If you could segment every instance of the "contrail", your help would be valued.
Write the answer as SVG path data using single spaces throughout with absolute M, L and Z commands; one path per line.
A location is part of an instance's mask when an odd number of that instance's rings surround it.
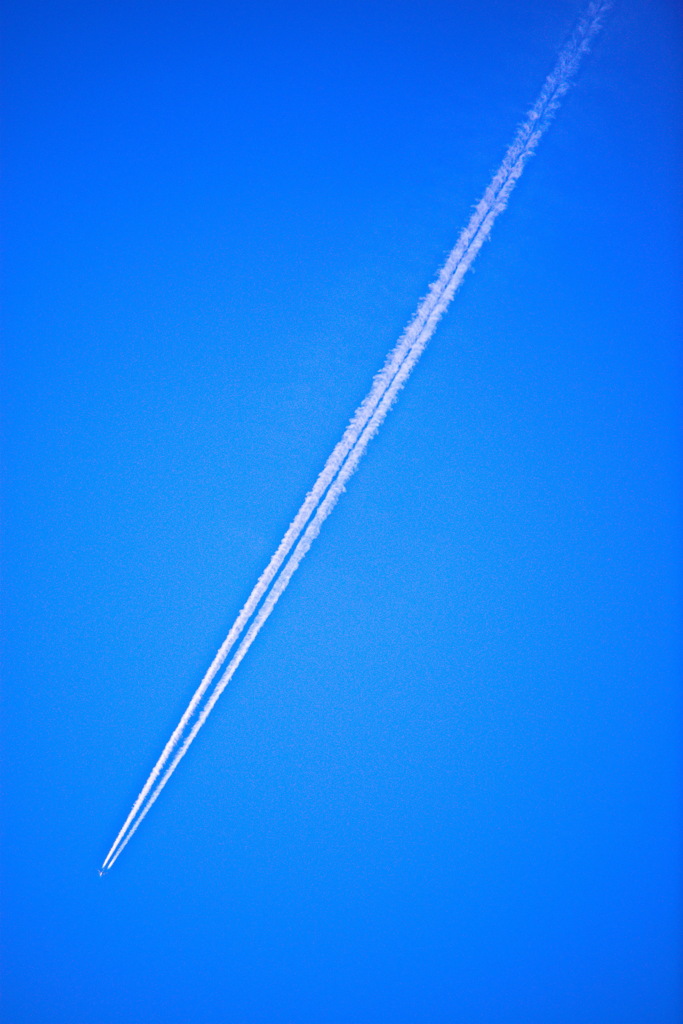
M 110 868 L 132 837 L 201 728 L 313 542 L 358 465 L 372 436 L 376 433 L 425 348 L 464 277 L 490 233 L 496 217 L 502 211 L 527 162 L 550 123 L 610 5 L 610 0 L 594 0 L 588 7 L 562 51 L 537 100 L 525 118 L 498 169 L 426 297 L 421 302 L 413 318 L 372 383 L 372 388 L 354 415 L 245 604 L 144 785 L 102 865 L 101 874 Z M 215 679 L 263 598 L 262 606 L 187 735 L 187 728 Z

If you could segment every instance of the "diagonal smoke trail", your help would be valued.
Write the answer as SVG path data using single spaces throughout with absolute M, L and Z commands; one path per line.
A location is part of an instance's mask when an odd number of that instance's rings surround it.
M 304 557 L 357 466 L 369 442 L 379 428 L 480 249 L 553 116 L 611 3 L 607 0 L 595 0 L 588 7 L 545 82 L 538 99 L 525 118 L 498 169 L 426 297 L 422 300 L 414 317 L 373 382 L 372 388 L 352 419 L 245 604 L 132 807 L 103 864 L 101 873 L 109 869 L 127 844 L 184 755 Z M 188 734 L 183 736 L 231 651 L 264 597 L 264 602 L 220 681 L 216 684 Z

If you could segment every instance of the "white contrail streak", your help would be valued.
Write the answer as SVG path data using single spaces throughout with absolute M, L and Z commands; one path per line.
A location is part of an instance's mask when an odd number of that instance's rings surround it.
M 132 837 L 194 739 L 313 542 L 386 415 L 409 376 L 461 282 L 491 230 L 496 217 L 502 211 L 526 163 L 547 128 L 610 4 L 610 0 L 595 0 L 588 7 L 545 82 L 538 99 L 525 118 L 503 160 L 426 297 L 420 302 L 417 312 L 375 378 L 371 390 L 360 405 L 237 618 L 132 807 L 103 864 L 102 872 L 109 869 Z M 264 597 L 261 607 L 218 683 L 214 686 L 190 731 L 186 730 L 226 660 Z

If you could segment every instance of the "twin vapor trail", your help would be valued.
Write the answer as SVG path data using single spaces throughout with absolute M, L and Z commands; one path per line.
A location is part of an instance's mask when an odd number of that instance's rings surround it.
M 304 558 L 360 462 L 369 442 L 378 430 L 421 355 L 466 274 L 507 202 L 526 164 L 549 125 L 611 3 L 607 0 L 592 0 L 543 85 L 539 97 L 528 112 L 505 156 L 442 268 L 414 316 L 373 381 L 371 389 L 355 413 L 226 637 L 133 805 L 100 869 L 101 876 L 109 870 L 127 845 L 184 756 Z

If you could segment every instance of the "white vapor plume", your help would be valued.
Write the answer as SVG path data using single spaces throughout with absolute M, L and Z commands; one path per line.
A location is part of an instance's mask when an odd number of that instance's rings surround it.
M 503 160 L 441 270 L 394 349 L 389 354 L 382 369 L 375 377 L 370 391 L 357 410 L 260 578 L 257 582 L 139 794 L 102 865 L 101 874 L 110 869 L 139 826 L 194 739 L 299 566 L 358 465 L 371 438 L 375 435 L 427 344 L 506 203 L 527 162 L 547 128 L 580 63 L 611 4 L 610 0 L 594 0 L 588 7 L 561 53 L 537 100 L 525 118 Z M 214 682 L 232 649 L 240 638 L 263 598 L 262 604 L 219 681 Z

